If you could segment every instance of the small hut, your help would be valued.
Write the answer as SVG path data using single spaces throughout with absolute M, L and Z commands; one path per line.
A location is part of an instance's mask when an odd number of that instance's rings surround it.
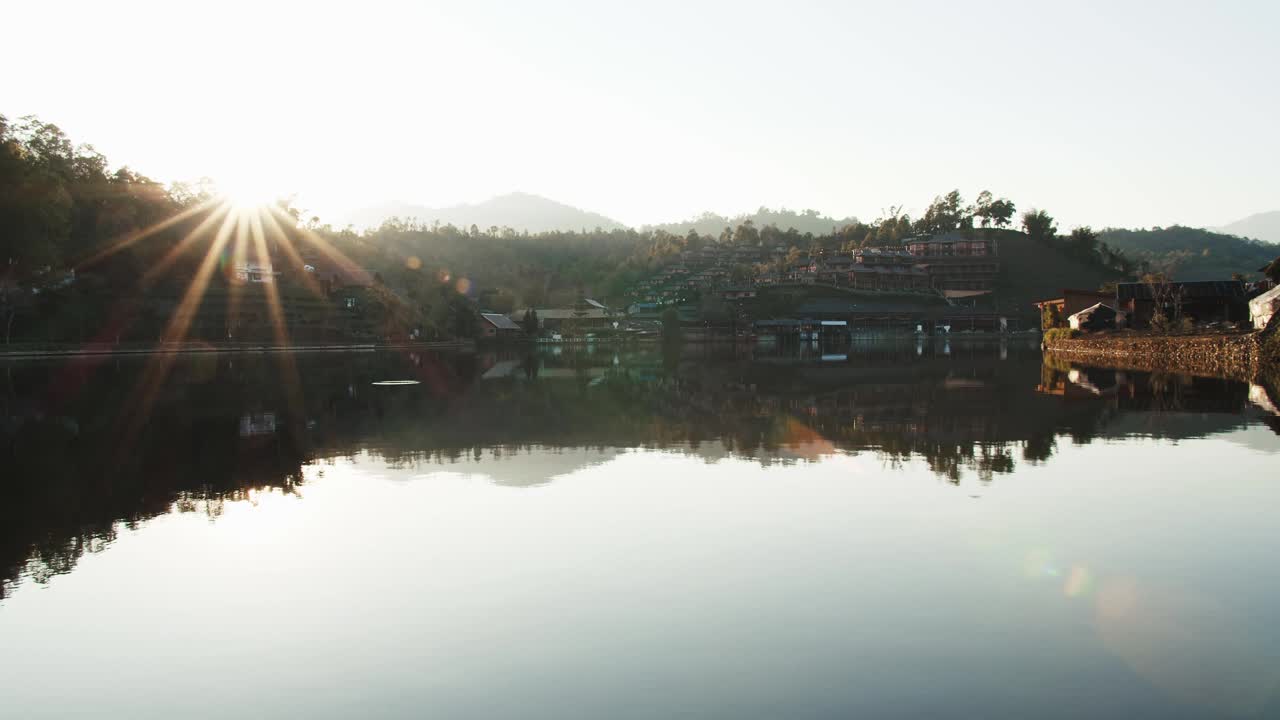
M 1249 301 L 1250 316 L 1255 329 L 1261 330 L 1266 328 L 1274 315 L 1280 310 L 1280 285 Z
M 1107 305 L 1097 303 L 1068 317 L 1068 324 L 1071 329 L 1089 332 L 1116 328 L 1117 310 Z

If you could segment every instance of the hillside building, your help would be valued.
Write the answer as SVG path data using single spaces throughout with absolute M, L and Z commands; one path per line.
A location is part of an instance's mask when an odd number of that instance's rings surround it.
M 934 288 L 951 297 L 963 297 L 986 293 L 993 289 L 1000 270 L 996 242 L 979 232 L 969 233 L 954 231 L 940 235 L 909 238 L 903 243 L 907 250 L 916 260 L 927 268 Z

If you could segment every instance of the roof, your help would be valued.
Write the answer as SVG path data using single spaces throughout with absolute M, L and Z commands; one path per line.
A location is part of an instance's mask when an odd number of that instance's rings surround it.
M 1101 312 L 1104 316 L 1109 315 L 1117 315 L 1116 309 L 1102 303 L 1098 303 L 1079 311 L 1070 316 L 1072 318 L 1086 318 L 1096 313 Z
M 596 308 L 577 310 L 570 308 L 537 308 L 535 311 L 540 320 L 593 319 L 599 319 L 608 317 L 607 313 L 603 310 Z
M 975 233 L 968 235 L 964 232 L 957 230 L 953 230 L 939 235 L 910 237 L 903 240 L 903 244 L 926 243 L 947 243 L 971 241 L 978 241 L 989 242 L 989 238 L 982 237 Z
M 595 300 L 588 298 L 584 298 L 585 302 L 595 308 L 603 310 L 608 310 L 607 306 L 604 305 Z
M 1062 290 L 1062 295 L 1052 298 L 1047 298 L 1033 303 L 1034 306 L 1041 308 L 1046 305 L 1061 305 L 1065 304 L 1067 295 L 1082 295 L 1111 300 L 1115 298 L 1115 293 L 1091 290 L 1074 289 L 1068 288 Z
M 876 247 L 869 247 L 857 249 L 852 253 L 856 256 L 860 255 L 865 256 L 878 256 L 901 257 L 909 259 L 916 257 L 904 249 L 900 248 Z
M 1244 299 L 1245 295 L 1244 283 L 1240 281 L 1189 281 L 1168 283 L 1175 292 L 1181 291 L 1183 299 L 1196 298 L 1203 299 L 1207 298 Z M 1134 282 L 1117 284 L 1116 298 L 1120 301 L 1134 299 L 1148 300 L 1153 299 L 1153 286 L 1147 283 Z
M 915 302 L 876 297 L 863 299 L 815 298 L 802 304 L 794 310 L 795 314 L 806 316 L 860 314 L 869 312 L 896 313 L 911 313 L 918 312 L 925 313 L 942 305 L 941 299 L 935 303 Z
M 519 331 L 523 329 L 508 317 L 504 315 L 496 313 L 481 313 L 481 317 L 499 330 L 512 330 Z
M 928 273 L 923 266 L 913 266 L 909 267 L 895 266 L 878 266 L 856 265 L 849 270 L 855 273 L 878 274 L 915 274 L 924 275 Z

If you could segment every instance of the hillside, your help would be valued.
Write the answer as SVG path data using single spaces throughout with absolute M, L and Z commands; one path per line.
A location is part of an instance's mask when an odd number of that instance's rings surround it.
M 691 229 L 702 235 L 717 236 L 727 227 L 734 228 L 746 221 L 750 221 L 757 229 L 772 225 L 784 231 L 792 228 L 801 233 L 810 233 L 816 236 L 832 234 L 833 230 L 856 223 L 858 219 L 851 217 L 837 219 L 822 215 L 815 210 L 794 211 L 785 209 L 773 210 L 762 207 L 754 213 L 729 217 L 707 212 L 691 220 L 647 226 L 641 229 L 649 231 L 661 230 L 670 233 L 681 235 L 687 234 Z
M 1280 210 L 1256 214 L 1213 230 L 1217 232 L 1274 243 L 1280 243 Z
M 1094 263 L 1089 263 L 1066 253 L 1063 249 L 1032 240 L 1022 233 L 1010 230 L 996 231 L 1001 262 L 1001 268 L 996 290 L 996 299 L 999 309 L 1012 313 L 1025 315 L 1034 313 L 1033 303 L 1039 300 L 1060 295 L 1063 289 L 1096 289 L 1109 282 L 1125 280 L 1123 274 Z
M 1152 270 L 1167 273 L 1179 280 L 1206 280 L 1230 278 L 1233 273 L 1240 273 L 1251 279 L 1261 278 L 1258 270 L 1280 254 L 1280 245 L 1273 244 L 1198 228 L 1174 226 L 1147 230 L 1107 229 L 1100 233 L 1101 240 L 1134 259 L 1147 262 Z
M 524 193 L 510 193 L 477 203 L 438 208 L 401 203 L 389 203 L 357 211 L 342 219 L 338 226 L 352 225 L 359 229 L 376 228 L 388 219 L 397 218 L 429 225 L 436 222 L 464 229 L 474 225 L 481 229 L 509 227 L 518 231 L 539 232 L 604 229 L 612 230 L 625 228 L 621 223 L 600 214 L 586 211 L 536 195 Z

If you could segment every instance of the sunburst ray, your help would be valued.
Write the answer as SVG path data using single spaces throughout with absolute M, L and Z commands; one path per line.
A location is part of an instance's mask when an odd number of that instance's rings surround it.
M 166 219 L 139 230 L 127 234 L 104 248 L 78 263 L 77 269 L 82 269 L 93 265 L 100 261 L 125 249 L 150 236 L 167 229 L 185 220 L 225 203 L 217 199 L 210 199 L 192 206 Z

